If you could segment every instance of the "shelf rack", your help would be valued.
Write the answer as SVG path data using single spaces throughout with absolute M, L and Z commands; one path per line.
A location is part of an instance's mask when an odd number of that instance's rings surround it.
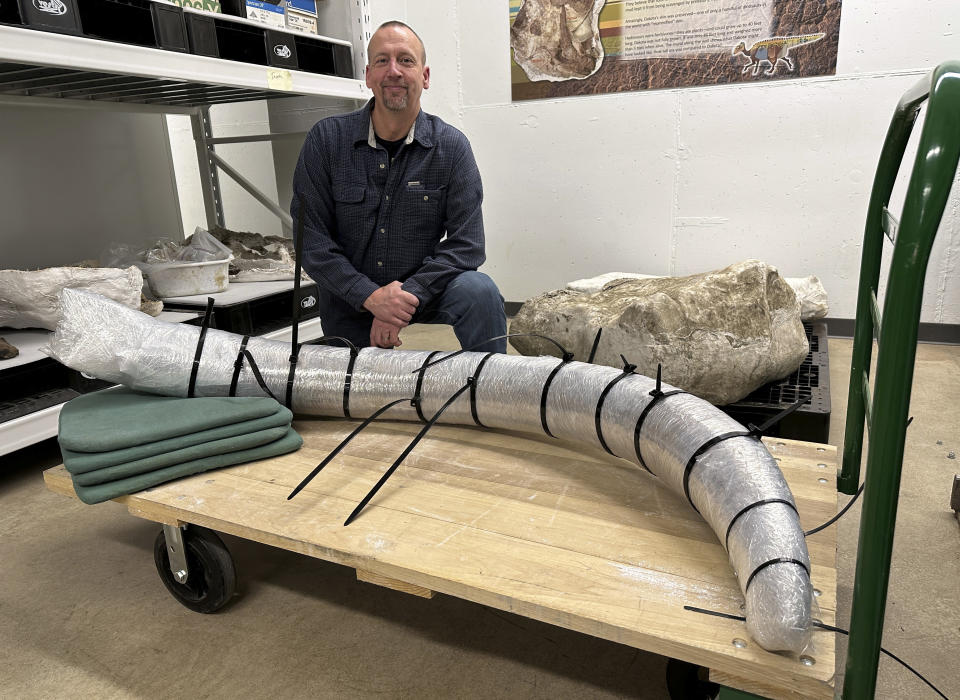
M 219 171 L 227 174 L 290 228 L 291 216 L 226 162 L 215 150 L 217 143 L 252 142 L 287 138 L 298 134 L 276 133 L 217 139 L 213 133 L 209 112 L 212 105 L 313 96 L 319 105 L 359 105 L 371 95 L 362 80 L 284 69 L 19 27 L 0 25 L 0 106 L 59 108 L 184 115 L 192 119 L 208 227 L 225 225 L 219 182 Z M 0 456 L 57 434 L 61 403 L 0 424 Z M 368 0 L 344 0 L 353 47 L 355 72 L 365 63 L 365 43 L 369 38 Z M 317 318 L 300 324 L 300 340 L 308 340 L 321 334 Z M 289 341 L 290 329 L 278 329 L 262 336 Z

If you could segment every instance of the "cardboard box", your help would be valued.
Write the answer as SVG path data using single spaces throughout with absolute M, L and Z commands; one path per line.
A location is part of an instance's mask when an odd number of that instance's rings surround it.
M 168 0 L 168 2 L 183 7 L 205 11 L 219 13 L 223 12 L 222 11 L 221 3 L 217 0 Z
M 318 30 L 317 17 L 288 7 L 286 11 L 286 25 L 288 29 L 314 34 L 318 34 Z
M 274 28 L 281 29 L 285 28 L 285 15 L 283 7 L 280 4 L 271 2 L 268 0 L 246 0 L 246 15 L 248 19 L 260 22 Z

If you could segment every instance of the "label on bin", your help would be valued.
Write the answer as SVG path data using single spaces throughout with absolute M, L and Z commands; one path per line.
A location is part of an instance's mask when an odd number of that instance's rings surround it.
M 276 4 L 260 0 L 246 0 L 246 10 L 247 18 L 272 26 L 279 28 L 283 28 L 285 24 L 284 13 L 283 8 Z
M 289 70 L 281 69 L 271 68 L 267 70 L 268 88 L 277 90 L 292 91 L 292 77 Z

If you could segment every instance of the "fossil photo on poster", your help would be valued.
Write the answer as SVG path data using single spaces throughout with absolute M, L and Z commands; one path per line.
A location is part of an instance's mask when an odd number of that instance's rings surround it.
M 842 0 L 508 0 L 510 11 L 511 82 L 513 101 L 640 90 L 787 79 L 835 74 Z

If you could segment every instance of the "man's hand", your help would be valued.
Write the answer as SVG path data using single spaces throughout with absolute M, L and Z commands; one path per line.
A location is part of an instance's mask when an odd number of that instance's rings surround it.
M 398 330 L 408 325 L 419 303 L 419 299 L 414 295 L 403 290 L 399 281 L 393 281 L 372 293 L 363 303 L 363 307 L 372 313 L 376 319 L 386 324 L 393 326 Z
M 399 336 L 401 328 L 375 318 L 372 323 L 370 335 L 370 341 L 371 345 L 381 348 L 392 348 L 403 344 Z

